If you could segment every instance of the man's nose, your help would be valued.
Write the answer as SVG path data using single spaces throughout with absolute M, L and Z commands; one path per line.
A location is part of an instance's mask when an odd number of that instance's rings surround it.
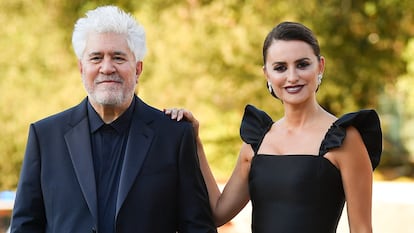
M 115 72 L 115 70 L 116 70 L 114 65 L 112 59 L 108 58 L 104 58 L 101 64 L 100 71 L 101 73 L 106 74 L 111 74 Z

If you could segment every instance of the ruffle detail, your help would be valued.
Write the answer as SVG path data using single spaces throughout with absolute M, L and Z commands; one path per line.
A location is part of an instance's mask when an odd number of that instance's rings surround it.
M 373 169 L 377 167 L 380 161 L 382 150 L 382 134 L 379 117 L 375 110 L 360 110 L 360 111 L 349 113 L 344 115 L 335 121 L 329 129 L 320 147 L 319 156 L 323 156 L 330 150 L 341 146 L 346 136 L 346 128 L 353 125 L 359 132 L 367 149 Z M 251 145 L 256 155 L 265 135 L 269 130 L 274 122 L 268 114 L 251 105 L 246 105 L 240 128 L 240 136 L 244 142 Z
M 240 135 L 242 139 L 245 143 L 250 144 L 255 153 L 257 153 L 259 147 L 265 135 L 269 130 L 273 123 L 273 121 L 269 115 L 263 111 L 262 111 L 251 105 L 246 105 L 240 128 Z
M 350 126 L 354 126 L 359 132 L 368 151 L 371 163 L 374 170 L 379 164 L 382 151 L 382 133 L 380 125 L 380 121 L 377 113 L 373 110 L 359 110 L 361 111 L 349 113 L 344 115 L 334 122 L 328 131 L 321 145 L 319 155 L 322 156 L 332 149 L 337 148 L 341 146 L 346 135 L 346 128 Z

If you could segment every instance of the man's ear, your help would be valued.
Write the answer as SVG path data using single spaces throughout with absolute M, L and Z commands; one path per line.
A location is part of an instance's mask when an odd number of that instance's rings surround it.
M 143 67 L 143 63 L 142 61 L 138 61 L 136 64 L 136 75 L 138 76 L 142 73 Z
M 82 64 L 81 60 L 78 60 L 78 68 L 81 74 L 82 74 L 83 71 Z
M 142 61 L 138 61 L 136 64 L 136 83 L 138 83 L 139 78 L 143 70 L 143 63 Z

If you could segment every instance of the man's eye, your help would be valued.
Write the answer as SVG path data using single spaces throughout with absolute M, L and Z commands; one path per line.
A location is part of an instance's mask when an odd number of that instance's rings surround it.
M 122 57 L 114 57 L 114 60 L 119 63 L 122 62 L 123 62 L 126 60 Z
M 97 62 L 101 60 L 101 57 L 90 57 L 90 61 L 95 62 Z

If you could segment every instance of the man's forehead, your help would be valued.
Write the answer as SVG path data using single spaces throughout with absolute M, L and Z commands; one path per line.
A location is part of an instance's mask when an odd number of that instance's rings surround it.
M 86 46 L 89 47 L 103 47 L 105 48 L 128 47 L 127 36 L 123 34 L 111 33 L 90 33 L 87 37 L 86 42 Z
M 92 32 L 88 36 L 86 43 L 84 54 L 88 56 L 100 55 L 105 54 L 113 55 L 134 56 L 134 55 L 128 45 L 127 38 L 126 34 L 112 33 L 103 33 Z

